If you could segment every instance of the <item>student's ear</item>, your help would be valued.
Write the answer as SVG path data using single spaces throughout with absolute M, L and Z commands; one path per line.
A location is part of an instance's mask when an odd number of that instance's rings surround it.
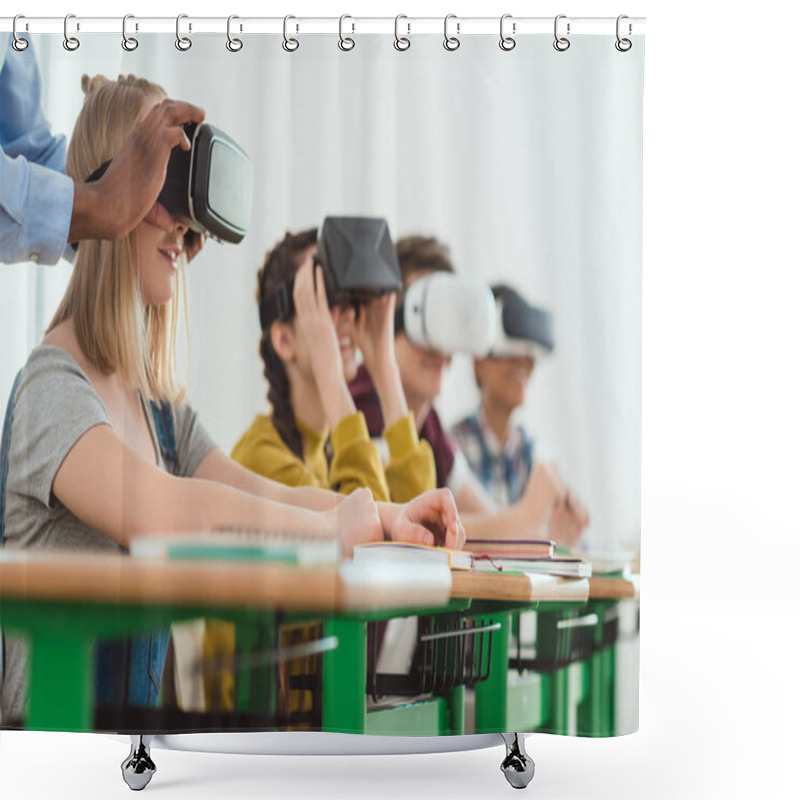
M 270 333 L 271 343 L 273 348 L 282 361 L 287 362 L 294 360 L 296 351 L 295 346 L 295 333 L 292 326 L 284 322 L 277 321 L 272 324 Z

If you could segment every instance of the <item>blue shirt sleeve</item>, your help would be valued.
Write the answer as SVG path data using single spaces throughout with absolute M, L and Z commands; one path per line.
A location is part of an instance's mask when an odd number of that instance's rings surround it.
M 54 264 L 61 258 L 66 246 L 73 206 L 74 188 L 72 180 L 64 174 L 66 153 L 65 136 L 53 136 L 41 107 L 41 78 L 31 46 L 21 53 L 12 49 L 10 37 L 0 44 L 0 261 L 7 263 L 26 261 Z

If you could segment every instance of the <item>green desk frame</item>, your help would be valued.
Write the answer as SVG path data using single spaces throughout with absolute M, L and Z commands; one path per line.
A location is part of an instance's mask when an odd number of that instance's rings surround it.
M 412 736 L 457 735 L 464 733 L 465 688 L 461 686 L 425 701 L 367 712 L 366 691 L 367 623 L 373 620 L 470 610 L 477 618 L 502 625 L 491 638 L 491 671 L 488 678 L 475 686 L 475 732 L 535 731 L 592 736 L 614 736 L 614 713 L 615 647 L 602 645 L 600 625 L 595 633 L 597 647 L 588 660 L 516 683 L 508 681 L 509 641 L 515 616 L 526 610 L 561 609 L 567 614 L 594 611 L 601 615 L 618 601 L 590 601 L 586 604 L 505 603 L 458 600 L 443 608 L 305 616 L 324 620 L 325 636 L 336 636 L 339 647 L 323 654 L 324 693 L 322 709 L 323 731 Z M 238 611 L 170 606 L 116 605 L 4 599 L 0 608 L 5 632 L 19 631 L 30 638 L 30 686 L 26 728 L 50 731 L 89 731 L 93 728 L 94 642 L 167 628 L 173 622 L 212 615 L 235 622 L 240 631 L 263 629 L 266 621 L 276 619 L 274 613 L 251 610 Z M 253 696 L 249 687 L 237 687 L 237 706 Z M 260 697 L 259 706 L 274 704 L 274 697 Z M 570 730 L 570 720 L 577 721 L 577 730 Z

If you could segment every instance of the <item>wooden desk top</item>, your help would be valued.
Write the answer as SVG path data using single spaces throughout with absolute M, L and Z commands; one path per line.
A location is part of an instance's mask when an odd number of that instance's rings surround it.
M 244 609 L 281 608 L 288 610 L 326 612 L 445 606 L 450 597 L 528 602 L 543 601 L 583 602 L 588 598 L 623 598 L 635 596 L 633 584 L 626 580 L 600 577 L 578 580 L 539 576 L 453 571 L 452 582 L 428 589 L 377 579 L 372 583 L 333 568 L 297 568 L 261 562 L 143 561 L 120 554 L 0 550 L 0 598 L 87 602 Z
M 239 608 L 287 608 L 316 611 L 337 609 L 344 590 L 334 568 L 291 569 L 275 564 L 232 562 L 199 562 L 142 561 L 120 554 L 59 552 L 55 551 L 6 552 L 0 556 L 0 598 L 24 598 L 32 600 L 53 600 L 110 603 Z
M 619 599 L 632 598 L 636 596 L 634 584 L 624 579 L 607 577 L 592 577 L 588 579 L 570 579 L 544 575 L 502 574 L 485 572 L 453 571 L 452 597 L 523 602 L 549 601 L 582 602 L 588 599 Z

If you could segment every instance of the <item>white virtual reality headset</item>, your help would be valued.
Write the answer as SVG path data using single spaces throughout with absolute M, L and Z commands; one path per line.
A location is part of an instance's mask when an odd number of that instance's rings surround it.
M 495 338 L 497 315 L 494 298 L 488 285 L 476 279 L 438 270 L 419 279 L 409 286 L 402 302 L 395 312 L 395 333 L 404 332 L 412 343 L 424 349 L 435 350 L 445 354 L 464 353 L 475 356 L 484 356 L 488 354 Z

